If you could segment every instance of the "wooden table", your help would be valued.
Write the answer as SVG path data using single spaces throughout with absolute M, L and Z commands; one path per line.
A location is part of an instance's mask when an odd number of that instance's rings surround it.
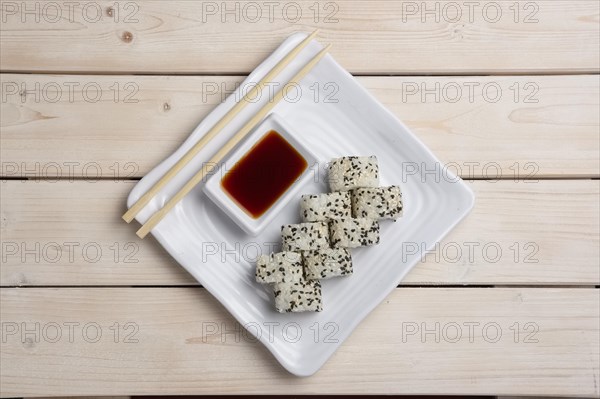
M 211 2 L 134 0 L 78 2 L 2 1 L 1 56 L 2 255 L 1 276 L 1 396 L 31 396 L 244 393 L 367 393 L 600 395 L 599 348 L 599 126 L 599 4 L 597 0 L 445 2 L 377 1 Z M 314 377 L 299 379 L 285 372 L 261 345 L 247 339 L 225 310 L 151 239 L 139 240 L 134 233 L 137 227 L 120 221 L 127 195 L 137 180 L 179 145 L 204 116 L 289 34 L 321 28 L 320 41 L 333 44 L 333 56 L 473 187 L 477 197 L 475 209 L 357 329 Z M 217 334 L 207 333 L 207 323 L 218 328 Z

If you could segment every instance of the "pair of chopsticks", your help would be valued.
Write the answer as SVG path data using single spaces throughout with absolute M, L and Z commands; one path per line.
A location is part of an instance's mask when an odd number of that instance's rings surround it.
M 136 233 L 140 238 L 144 238 L 168 213 L 185 196 L 199 183 L 203 180 L 212 169 L 212 165 L 219 163 L 226 155 L 234 147 L 271 111 L 284 96 L 290 88 L 297 84 L 327 53 L 332 45 L 328 45 L 316 55 L 285 85 L 279 90 L 269 102 L 265 105 L 207 162 L 203 163 L 202 168 L 159 210 L 148 219 Z M 294 48 L 266 74 L 262 80 L 237 103 L 174 165 L 168 171 L 123 215 L 123 219 L 129 224 L 135 217 L 166 184 L 205 147 L 207 143 L 217 135 L 250 101 L 257 93 L 261 89 L 285 68 L 296 56 L 299 52 L 307 46 L 317 34 L 317 29 Z

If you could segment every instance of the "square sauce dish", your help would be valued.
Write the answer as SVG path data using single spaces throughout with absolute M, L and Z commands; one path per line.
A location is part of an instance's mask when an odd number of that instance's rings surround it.
M 278 115 L 271 113 L 258 125 L 242 143 L 213 171 L 204 188 L 204 193 L 241 228 L 247 233 L 253 236 L 258 235 L 272 220 L 298 191 L 305 184 L 314 176 L 310 169 L 318 160 L 310 150 L 296 139 L 297 133 Z

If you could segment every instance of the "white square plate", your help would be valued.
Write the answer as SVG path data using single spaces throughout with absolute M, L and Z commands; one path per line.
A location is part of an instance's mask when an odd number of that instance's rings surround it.
M 303 193 L 327 192 L 323 166 L 332 158 L 347 155 L 376 155 L 379 161 L 381 185 L 401 184 L 404 200 L 404 215 L 397 223 L 383 222 L 381 228 L 381 242 L 378 246 L 353 250 L 354 272 L 353 276 L 323 281 L 323 311 L 318 313 L 280 314 L 274 310 L 272 294 L 268 288 L 254 281 L 255 260 L 259 254 L 276 250 L 273 245 L 280 242 L 280 225 L 299 222 L 299 197 L 292 199 L 263 232 L 254 238 L 247 235 L 207 197 L 201 184 L 188 194 L 151 232 L 172 256 L 229 310 L 233 316 L 266 346 L 286 369 L 299 376 L 310 376 L 321 367 L 365 316 L 385 298 L 420 259 L 421 254 L 403 253 L 403 242 L 418 243 L 432 249 L 472 208 L 475 197 L 465 183 L 448 172 L 432 175 L 431 171 L 440 169 L 441 163 L 403 124 L 374 98 L 330 56 L 326 56 L 300 83 L 297 97 L 292 92 L 273 109 L 302 135 L 298 138 L 317 156 L 321 166 L 317 181 L 306 183 Z M 278 49 L 253 71 L 239 88 L 203 120 L 179 149 L 145 176 L 130 193 L 128 200 L 129 207 L 148 189 L 241 98 L 241 92 L 260 80 L 279 60 L 304 38 L 305 34 L 295 34 L 288 38 Z M 175 193 L 268 99 L 264 94 L 261 99 L 248 106 L 138 214 L 137 220 L 143 223 Z M 278 87 L 282 86 L 323 47 L 315 40 L 277 77 Z

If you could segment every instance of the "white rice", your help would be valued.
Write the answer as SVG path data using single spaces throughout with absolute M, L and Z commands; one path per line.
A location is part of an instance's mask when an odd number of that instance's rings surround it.
M 374 245 L 379 243 L 380 238 L 379 231 L 379 224 L 377 220 L 365 218 L 348 218 L 344 219 L 332 220 L 330 223 L 330 228 L 331 244 L 333 248 L 338 248 L 342 247 L 351 248 Z
M 401 189 L 397 186 L 391 186 L 389 187 L 365 188 L 359 188 L 352 190 L 352 212 L 354 217 L 377 219 L 390 219 L 395 220 L 402 216 L 403 206 Z
M 322 295 L 320 281 L 314 280 L 310 281 L 304 280 L 291 283 L 279 283 L 273 285 L 275 301 L 275 307 L 277 311 L 281 313 L 290 312 L 322 311 Z
M 349 192 L 334 192 L 322 194 L 303 195 L 300 204 L 301 217 L 304 222 L 326 221 L 340 218 L 351 217 L 351 197 Z
M 301 280 L 303 277 L 303 267 L 301 254 L 294 252 L 282 252 L 266 255 L 261 255 L 257 261 L 256 272 L 256 281 L 260 283 L 287 283 Z
M 350 251 L 344 248 L 333 249 L 329 248 L 323 250 L 303 252 L 304 268 L 306 280 L 315 280 L 328 279 L 333 277 L 349 275 L 353 273 L 352 262 Z
M 308 250 L 316 250 L 329 247 L 329 233 L 327 223 L 321 222 L 312 222 L 310 223 L 291 224 L 282 226 L 282 241 L 283 251 L 291 251 L 296 252 Z
M 332 160 L 329 166 L 328 175 L 329 184 L 332 191 L 346 191 L 360 187 L 375 187 L 379 186 L 379 174 L 377 158 L 374 156 L 359 157 L 355 156 L 349 156 Z

